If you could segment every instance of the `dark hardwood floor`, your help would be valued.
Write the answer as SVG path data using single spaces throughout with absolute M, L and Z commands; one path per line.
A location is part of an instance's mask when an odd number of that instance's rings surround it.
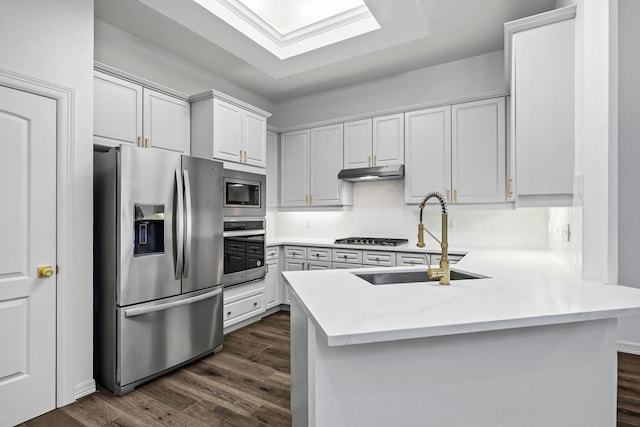
M 128 426 L 236 426 L 291 426 L 291 416 L 289 407 L 290 385 L 289 312 L 279 312 L 256 323 L 225 336 L 224 349 L 221 353 L 204 358 L 178 370 L 139 387 L 125 396 L 117 397 L 107 391 L 99 391 L 72 404 L 50 412 L 20 425 L 25 427 Z
M 205 358 L 142 386 L 122 397 L 116 397 L 106 391 L 99 391 L 73 404 L 53 411 L 22 424 L 21 427 L 132 426 L 235 426 L 239 427 L 266 426 L 291 426 L 291 417 L 289 404 L 290 383 L 289 312 L 280 312 L 226 336 L 223 352 Z M 618 353 L 618 404 L 617 427 L 640 427 L 640 356 Z

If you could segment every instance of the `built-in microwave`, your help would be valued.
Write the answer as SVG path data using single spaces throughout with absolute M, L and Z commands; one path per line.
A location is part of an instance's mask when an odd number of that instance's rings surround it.
M 224 174 L 223 186 L 224 200 L 224 218 L 239 217 L 264 217 L 266 213 L 266 203 L 265 199 L 266 183 L 266 177 L 263 175 L 240 171 L 225 169 Z

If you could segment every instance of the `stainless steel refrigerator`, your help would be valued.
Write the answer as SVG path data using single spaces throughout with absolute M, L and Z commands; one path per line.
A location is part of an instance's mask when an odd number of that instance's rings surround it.
M 221 350 L 223 342 L 222 298 L 223 242 L 222 163 L 182 155 L 166 151 L 125 146 L 94 154 L 94 365 L 96 380 L 117 395 L 128 393 L 141 383 L 206 354 Z

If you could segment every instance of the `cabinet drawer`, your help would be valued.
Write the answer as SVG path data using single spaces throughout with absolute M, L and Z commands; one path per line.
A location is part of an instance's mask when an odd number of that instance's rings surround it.
M 311 247 L 307 249 L 307 259 L 310 261 L 331 261 L 331 248 L 323 248 Z
M 396 259 L 395 254 L 391 252 L 375 251 L 363 251 L 362 255 L 363 261 L 362 260 L 363 265 L 374 266 L 382 266 L 391 267 L 396 265 Z
M 279 246 L 272 246 L 266 248 L 266 260 L 271 260 L 278 259 L 279 257 Z
M 332 262 L 347 263 L 362 264 L 362 250 L 338 249 L 332 249 Z
M 455 254 L 454 255 L 448 254 L 449 264 L 455 264 L 459 261 L 465 256 L 461 255 Z M 431 257 L 431 264 L 436 265 L 434 264 L 439 264 L 441 259 L 441 254 L 432 254 Z
M 331 269 L 331 262 L 329 261 L 321 261 L 311 260 L 307 262 L 307 270 L 324 270 Z
M 307 257 L 307 248 L 302 246 L 285 246 L 285 252 L 284 257 L 289 258 L 306 259 Z
M 398 266 L 417 265 L 421 265 L 430 264 L 430 255 L 426 253 L 419 253 L 396 253 L 396 263 Z
M 224 327 L 231 325 L 254 316 L 264 311 L 264 292 L 260 292 L 245 297 L 224 305 Z
M 360 264 L 351 263 L 337 262 L 332 262 L 332 268 L 335 269 L 347 269 L 360 268 L 363 266 Z

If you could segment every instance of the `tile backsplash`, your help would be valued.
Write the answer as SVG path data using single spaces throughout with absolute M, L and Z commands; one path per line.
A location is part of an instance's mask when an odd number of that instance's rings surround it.
M 324 239 L 331 240 L 342 237 L 359 236 L 407 238 L 411 247 L 417 243 L 418 206 L 414 205 L 407 206 L 404 202 L 404 180 L 392 180 L 388 181 L 354 183 L 354 206 L 337 210 L 271 211 L 267 212 L 267 234 L 275 239 Z M 549 208 L 522 208 L 515 210 L 466 210 L 455 207 L 449 210 L 449 240 L 451 249 L 479 246 L 487 247 L 548 248 Z M 426 227 L 436 235 L 440 236 L 441 220 L 439 208 L 435 206 L 426 206 L 423 219 Z M 438 244 L 426 235 L 427 247 L 438 249 Z

